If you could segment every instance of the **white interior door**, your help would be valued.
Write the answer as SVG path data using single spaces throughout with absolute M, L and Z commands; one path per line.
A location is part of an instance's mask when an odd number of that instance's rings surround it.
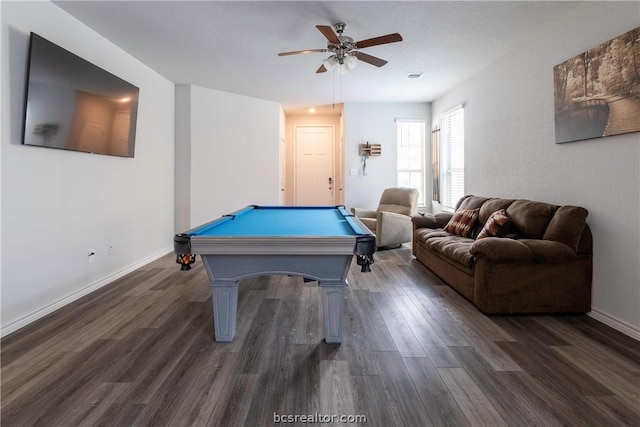
M 335 179 L 333 170 L 334 160 L 334 131 L 333 126 L 296 126 L 295 133 L 295 204 L 301 206 L 334 205 L 334 183 Z

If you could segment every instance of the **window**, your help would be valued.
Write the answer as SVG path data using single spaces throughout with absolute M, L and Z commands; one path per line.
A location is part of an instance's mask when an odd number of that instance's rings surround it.
M 424 151 L 425 147 L 425 121 L 413 120 L 404 120 L 396 119 L 397 135 L 397 180 L 398 186 L 415 188 L 419 190 L 418 206 L 425 206 L 425 155 Z
M 457 202 L 464 194 L 464 111 L 462 105 L 443 114 L 441 132 L 440 169 L 441 184 L 440 188 L 441 194 L 441 201 L 443 210 L 453 211 Z

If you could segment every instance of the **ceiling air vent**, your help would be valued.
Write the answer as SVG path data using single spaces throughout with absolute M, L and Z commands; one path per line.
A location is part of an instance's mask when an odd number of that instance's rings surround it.
M 420 79 L 426 73 L 418 72 L 414 72 L 412 73 L 408 73 L 405 77 L 405 79 Z

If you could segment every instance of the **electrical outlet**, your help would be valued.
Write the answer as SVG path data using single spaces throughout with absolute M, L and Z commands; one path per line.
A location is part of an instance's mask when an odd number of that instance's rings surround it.
M 112 255 L 114 249 L 114 245 L 113 243 L 109 243 L 107 246 L 107 251 L 109 256 Z
M 88 263 L 90 264 L 95 262 L 95 252 L 94 250 L 90 250 L 88 256 Z

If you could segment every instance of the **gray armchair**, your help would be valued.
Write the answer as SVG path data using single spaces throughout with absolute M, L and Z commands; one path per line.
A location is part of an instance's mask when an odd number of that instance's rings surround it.
M 378 248 L 396 247 L 401 245 L 402 243 L 411 241 L 412 237 L 412 225 L 411 218 L 417 214 L 417 210 L 418 190 L 414 188 L 407 188 L 400 187 L 384 189 L 377 209 L 376 211 L 358 208 L 352 208 L 351 210 L 354 215 L 376 235 L 376 244 Z

